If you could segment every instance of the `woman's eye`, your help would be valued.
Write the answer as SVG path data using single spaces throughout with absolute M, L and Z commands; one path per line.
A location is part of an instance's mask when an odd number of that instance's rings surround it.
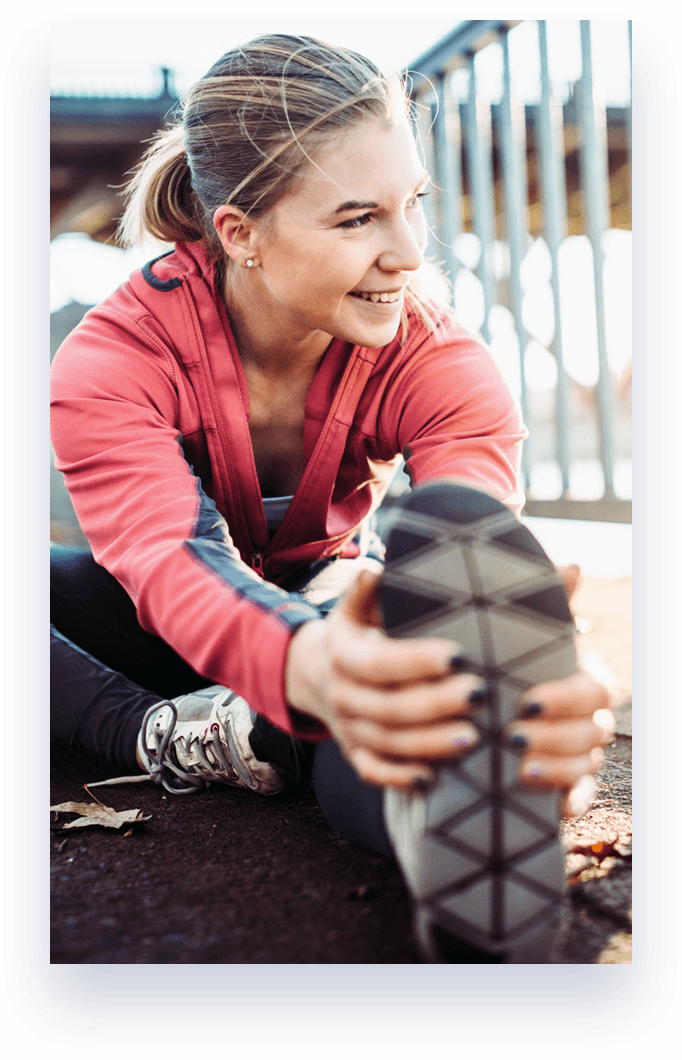
M 371 219 L 372 215 L 368 213 L 348 220 L 341 223 L 340 227 L 348 229 L 358 228 L 368 223 Z
M 340 223 L 339 227 L 347 229 L 357 229 L 369 223 L 372 219 L 372 214 L 368 213 Z M 427 196 L 429 192 L 421 192 L 414 195 L 407 203 L 407 208 L 414 208 L 419 204 L 419 200 Z
M 416 194 L 409 202 L 408 205 L 414 207 L 418 205 L 420 200 L 426 197 L 430 193 L 426 192 L 421 192 Z

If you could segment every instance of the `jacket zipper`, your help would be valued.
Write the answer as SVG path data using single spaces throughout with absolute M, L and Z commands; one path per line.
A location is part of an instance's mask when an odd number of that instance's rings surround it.
M 193 293 L 189 284 L 184 284 L 182 288 L 189 306 L 198 347 L 201 352 L 201 364 L 203 377 L 207 383 L 224 461 L 229 469 L 235 465 L 231 457 L 231 450 L 223 420 L 214 382 L 208 354 L 199 323 L 199 317 L 194 300 Z M 232 505 L 233 510 L 241 522 L 246 541 L 251 541 L 251 536 L 243 509 L 237 498 L 232 495 L 230 499 L 234 501 Z M 251 562 L 252 568 L 264 579 L 262 553 L 258 551 L 252 554 Z

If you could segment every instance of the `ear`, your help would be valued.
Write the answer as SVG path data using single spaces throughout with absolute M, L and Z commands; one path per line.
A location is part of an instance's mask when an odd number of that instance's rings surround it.
M 230 205 L 222 205 L 215 210 L 213 217 L 213 223 L 221 243 L 227 255 L 234 260 L 236 264 L 242 264 L 254 250 L 257 240 L 254 222 L 238 207 Z

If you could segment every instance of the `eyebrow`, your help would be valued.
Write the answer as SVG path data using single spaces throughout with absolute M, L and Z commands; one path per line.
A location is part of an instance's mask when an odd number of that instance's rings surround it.
M 354 210 L 373 209 L 378 209 L 378 203 L 374 202 L 353 200 L 349 200 L 336 208 L 335 213 L 337 214 Z
M 371 201 L 349 200 L 335 209 L 335 214 L 357 210 L 378 209 L 379 205 L 377 202 Z M 421 179 L 414 188 L 415 193 L 430 180 L 429 174 L 425 171 Z

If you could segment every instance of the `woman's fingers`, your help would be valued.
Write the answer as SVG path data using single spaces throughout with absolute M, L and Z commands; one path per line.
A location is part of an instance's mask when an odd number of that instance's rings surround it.
M 570 600 L 581 582 L 581 568 L 576 564 L 571 564 L 567 566 L 558 566 L 556 569 L 562 580 L 565 588 L 568 599 Z
M 549 757 L 536 754 L 529 754 L 521 761 L 520 774 L 523 781 L 528 787 L 543 789 L 558 789 L 571 790 L 583 775 L 596 773 L 604 763 L 604 751 L 600 748 L 593 748 L 589 753 L 571 757 Z
M 361 746 L 383 757 L 408 760 L 415 759 L 430 761 L 454 759 L 469 751 L 480 742 L 480 735 L 475 726 L 466 721 L 406 729 L 389 729 L 366 720 L 357 719 L 343 729 L 346 741 L 353 746 Z
M 369 626 L 379 628 L 381 624 L 381 616 L 378 604 L 378 589 L 381 578 L 379 573 L 365 569 L 360 571 L 343 596 L 334 612 L 342 614 L 349 621 L 360 626 Z
M 515 723 L 506 730 L 507 738 L 512 745 L 528 753 L 535 752 L 541 755 L 558 756 L 569 756 L 587 753 L 594 747 L 611 742 L 615 728 L 615 720 L 609 710 L 597 711 L 591 719 L 576 719 L 552 722 L 530 721 Z
M 593 776 L 584 774 L 565 795 L 563 800 L 562 813 L 564 817 L 580 817 L 588 810 L 596 794 L 598 786 Z
M 359 628 L 339 623 L 340 629 L 331 643 L 333 661 L 336 671 L 357 683 L 373 686 L 393 687 L 441 678 L 451 672 L 456 659 L 461 659 L 460 647 L 453 642 L 433 639 L 408 640 L 390 639 L 377 629 Z
M 379 787 L 394 787 L 419 793 L 426 792 L 435 780 L 435 774 L 426 762 L 399 763 L 383 759 L 367 748 L 356 747 L 344 751 L 345 756 L 364 782 Z
M 485 682 L 475 675 L 463 674 L 394 688 L 376 687 L 360 684 L 343 677 L 334 678 L 329 689 L 329 697 L 338 718 L 358 718 L 389 728 L 411 728 L 453 718 L 474 709 L 485 695 Z
M 587 657 L 582 659 L 580 668 L 572 675 L 566 678 L 542 683 L 526 691 L 520 699 L 518 706 L 519 716 L 536 716 L 554 720 L 562 718 L 588 717 L 593 715 L 595 711 L 608 708 L 613 700 L 610 670 L 605 667 L 595 674 L 595 660 Z

